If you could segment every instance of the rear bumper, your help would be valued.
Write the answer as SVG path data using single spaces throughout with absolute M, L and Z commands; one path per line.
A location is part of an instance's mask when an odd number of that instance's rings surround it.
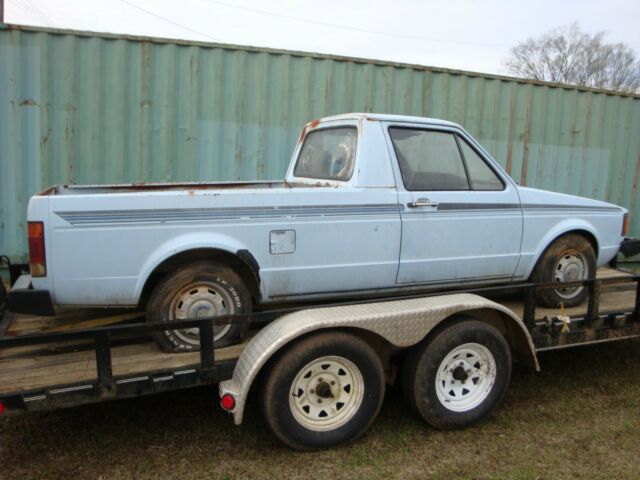
M 12 287 L 7 296 L 7 304 L 6 309 L 11 312 L 17 313 L 41 315 L 46 316 L 54 316 L 55 312 L 49 290 L 36 290 L 31 287 L 31 275 L 21 275 Z

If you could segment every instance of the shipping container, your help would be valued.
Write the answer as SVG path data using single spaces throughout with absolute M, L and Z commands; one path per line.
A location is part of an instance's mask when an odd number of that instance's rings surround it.
M 640 235 L 638 176 L 640 161 L 640 96 L 498 76 L 389 62 L 250 47 L 0 25 L 0 252 L 20 261 L 26 258 L 26 208 L 30 195 L 55 183 L 100 183 L 282 179 L 302 125 L 315 117 L 354 111 L 377 112 L 435 117 L 460 123 L 481 142 L 520 184 L 591 197 L 622 205 L 631 211 L 631 235 Z

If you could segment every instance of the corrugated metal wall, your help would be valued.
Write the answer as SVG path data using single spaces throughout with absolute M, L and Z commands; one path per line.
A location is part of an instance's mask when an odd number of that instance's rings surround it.
M 54 183 L 101 183 L 141 181 L 274 179 L 283 177 L 301 126 L 312 118 L 351 111 L 370 111 L 438 117 L 460 123 L 479 139 L 521 184 L 598 198 L 626 206 L 632 213 L 632 232 L 640 236 L 640 214 L 637 188 L 640 159 L 640 98 L 476 74 L 373 61 L 227 46 L 147 40 L 3 27 L 0 34 L 0 252 L 23 258 L 26 252 L 25 216 L 28 196 Z

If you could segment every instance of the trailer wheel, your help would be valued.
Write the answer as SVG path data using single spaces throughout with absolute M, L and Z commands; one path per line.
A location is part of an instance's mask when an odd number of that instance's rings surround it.
M 362 435 L 371 425 L 379 412 L 384 395 L 384 374 L 381 362 L 377 354 L 365 341 L 354 335 L 342 332 L 327 332 L 305 337 L 281 353 L 266 371 L 261 396 L 262 408 L 266 421 L 273 432 L 283 443 L 296 450 L 312 450 L 330 447 L 352 441 Z
M 151 294 L 147 306 L 147 321 L 152 322 L 168 322 L 181 319 L 249 313 L 252 305 L 250 295 L 241 278 L 230 268 L 210 262 L 199 262 L 183 266 L 162 279 Z M 154 332 L 152 336 L 161 349 L 168 352 L 181 352 L 198 350 L 200 345 L 198 328 L 170 330 Z M 214 340 L 217 348 L 239 341 L 242 334 L 242 326 L 237 324 L 214 326 Z
M 538 262 L 532 275 L 532 281 L 537 282 L 566 282 L 594 278 L 596 270 L 596 256 L 592 245 L 586 238 L 577 234 L 569 234 L 563 236 L 552 243 L 544 253 Z M 584 286 L 579 287 L 537 290 L 537 300 L 540 305 L 552 308 L 559 307 L 561 302 L 567 307 L 576 306 L 583 302 L 588 295 L 588 291 Z
M 474 320 L 469 317 L 463 317 L 456 323 L 441 331 L 410 352 L 406 360 L 403 375 L 403 385 L 405 396 L 416 412 L 428 423 L 436 428 L 444 430 L 460 428 L 474 424 L 481 420 L 499 404 L 505 394 L 511 374 L 511 357 L 509 345 L 499 331 L 485 323 Z

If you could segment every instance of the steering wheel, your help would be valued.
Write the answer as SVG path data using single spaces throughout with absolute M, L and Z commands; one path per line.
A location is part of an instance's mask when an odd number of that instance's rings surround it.
M 330 172 L 331 176 L 338 177 L 345 168 L 347 162 L 345 154 L 341 152 L 333 156 L 331 161 Z

